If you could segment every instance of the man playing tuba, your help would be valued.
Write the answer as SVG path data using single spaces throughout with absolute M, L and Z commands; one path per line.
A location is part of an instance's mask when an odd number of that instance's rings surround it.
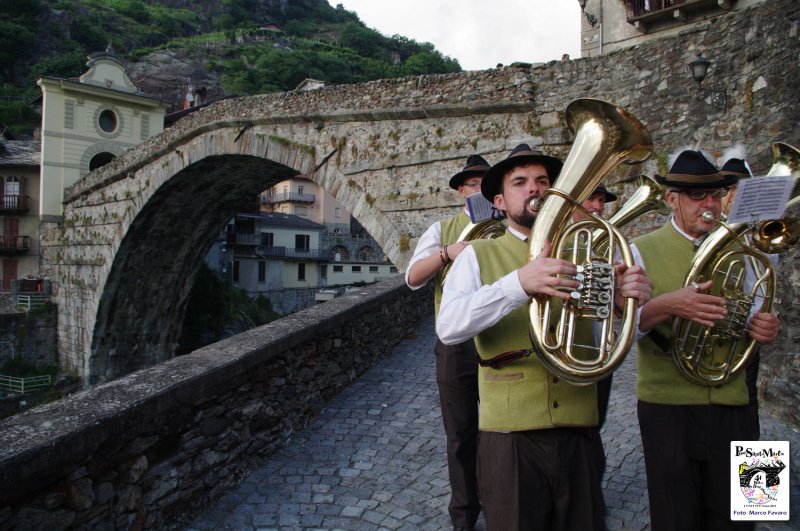
M 699 242 L 715 227 L 722 209 L 721 202 L 738 177 L 730 174 L 722 175 L 699 151 L 685 150 L 677 156 L 666 177 L 656 176 L 657 181 L 666 189 L 666 200 L 672 212 L 669 223 L 653 232 L 636 238 L 631 245 L 635 261 L 644 267 L 652 283 L 652 299 L 640 309 L 638 349 L 638 411 L 647 477 L 652 530 L 715 529 L 751 529 L 752 523 L 730 521 L 729 450 L 731 440 L 757 440 L 759 435 L 754 428 L 744 371 L 739 371 L 724 384 L 706 385 L 692 382 L 681 374 L 670 356 L 670 329 L 673 319 L 686 319 L 708 327 L 726 316 L 725 299 L 704 292 L 711 288 L 711 280 L 682 287 Z M 779 331 L 779 319 L 772 313 L 756 313 L 749 319 L 748 332 L 759 343 L 772 343 Z
M 443 287 L 443 293 L 436 331 L 444 344 L 455 344 L 474 337 L 480 360 L 478 381 L 481 405 L 479 422 L 478 479 L 488 530 L 567 529 L 581 530 L 604 529 L 605 510 L 600 483 L 605 456 L 597 429 L 596 384 L 575 386 L 551 374 L 531 351 L 527 305 L 532 294 L 544 294 L 566 300 L 570 295 L 563 288 L 575 289 L 579 282 L 561 275 L 575 277 L 578 268 L 571 261 L 541 256 L 529 262 L 527 240 L 538 214 L 530 202 L 552 186 L 563 166 L 559 159 L 532 150 L 527 144 L 521 144 L 486 173 L 480 188 L 484 196 L 506 215 L 509 227 L 505 235 L 495 239 L 478 240 L 467 246 L 455 261 Z M 621 296 L 648 299 L 649 285 L 639 267 L 631 267 L 621 276 Z

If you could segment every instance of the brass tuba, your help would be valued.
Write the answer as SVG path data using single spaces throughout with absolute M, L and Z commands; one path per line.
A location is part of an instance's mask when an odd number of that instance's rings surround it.
M 727 316 L 710 328 L 685 319 L 674 319 L 671 333 L 672 355 L 678 369 L 688 380 L 701 385 L 718 385 L 726 382 L 745 366 L 760 345 L 747 334 L 746 327 L 753 305 L 759 303 L 758 312 L 771 312 L 776 292 L 775 268 L 766 253 L 781 252 L 798 240 L 797 222 L 788 218 L 779 220 L 769 220 L 751 225 L 744 223 L 730 224 L 720 221 L 718 227 L 710 232 L 698 249 L 684 281 L 684 286 L 703 280 L 713 280 L 711 294 L 725 298 Z M 795 174 L 800 168 L 800 152 L 787 144 L 775 143 L 772 147 L 775 162 L 769 172 L 769 176 Z M 796 176 L 795 183 L 788 205 L 796 203 L 800 195 Z M 724 343 L 729 347 L 723 351 L 719 346 Z
M 652 151 L 652 141 L 649 133 L 639 121 L 623 109 L 607 102 L 594 99 L 578 99 L 569 104 L 565 112 L 565 121 L 576 137 L 554 187 L 547 190 L 537 201 L 543 201 L 531 233 L 528 259 L 532 260 L 541 255 L 548 241 L 552 244 L 551 256 L 565 256 L 569 248 L 578 269 L 582 287 L 572 294 L 572 299 L 559 307 L 561 300 L 543 296 L 534 296 L 529 306 L 532 342 L 545 367 L 559 377 L 577 384 L 588 384 L 601 379 L 614 370 L 624 359 L 633 341 L 637 303 L 635 299 L 626 299 L 620 320 L 620 330 L 615 335 L 614 280 L 613 265 L 616 251 L 620 251 L 624 264 L 631 266 L 633 262 L 629 246 L 615 227 L 599 217 L 570 224 L 573 213 L 603 179 L 621 163 L 638 163 L 647 159 Z M 600 340 L 596 346 L 575 344 L 575 333 L 579 323 L 600 325 Z M 606 231 L 607 251 L 600 256 L 593 251 L 594 229 L 599 226 Z

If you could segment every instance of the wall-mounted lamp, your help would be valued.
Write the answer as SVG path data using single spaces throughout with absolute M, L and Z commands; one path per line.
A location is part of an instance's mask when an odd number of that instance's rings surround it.
M 578 0 L 578 2 L 580 6 L 582 11 L 585 15 L 590 25 L 594 28 L 597 23 L 597 20 L 595 16 L 589 13 L 585 12 L 586 0 Z
M 711 101 L 715 108 L 722 110 L 727 106 L 727 94 L 726 90 L 717 87 L 710 89 L 703 88 L 702 83 L 706 76 L 708 69 L 711 64 L 709 60 L 703 58 L 701 53 L 698 53 L 697 57 L 688 64 L 693 78 L 697 84 L 697 90 L 701 92 L 705 92 L 709 93 L 711 97 Z

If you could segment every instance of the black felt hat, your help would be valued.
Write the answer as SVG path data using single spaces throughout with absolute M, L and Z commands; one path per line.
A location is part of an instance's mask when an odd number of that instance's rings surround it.
M 686 150 L 679 154 L 666 176 L 655 175 L 656 182 L 668 188 L 691 189 L 708 189 L 723 188 L 738 182 L 738 176 L 732 175 L 723 175 L 700 151 Z
M 720 173 L 723 175 L 734 175 L 740 178 L 749 178 L 753 176 L 746 161 L 739 158 L 732 158 L 727 161 L 724 164 L 720 169 Z
M 605 202 L 611 202 L 615 201 L 618 197 L 617 195 L 609 191 L 602 185 L 596 187 L 591 195 L 603 193 L 605 197 Z
M 470 177 L 478 176 L 482 176 L 489 170 L 491 166 L 482 156 L 474 154 L 468 157 L 465 165 L 462 171 L 452 176 L 449 181 L 449 187 L 456 190 L 464 181 Z
M 535 163 L 541 164 L 546 168 L 551 185 L 556 179 L 561 170 L 563 163 L 560 159 L 535 151 L 527 144 L 523 143 L 514 148 L 508 157 L 490 168 L 485 174 L 481 184 L 481 192 L 489 201 L 493 201 L 495 196 L 499 191 L 503 177 L 507 172 L 515 167 Z

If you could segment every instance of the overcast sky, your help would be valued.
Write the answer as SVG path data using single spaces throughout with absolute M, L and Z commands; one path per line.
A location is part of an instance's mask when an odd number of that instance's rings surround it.
M 346 10 L 355 12 L 363 23 L 386 36 L 397 34 L 422 42 L 430 42 L 443 54 L 457 60 L 464 70 L 478 70 L 494 68 L 499 62 L 506 65 L 516 61 L 532 63 L 561 59 L 563 53 L 567 53 L 573 58 L 580 57 L 580 8 L 576 0 L 328 0 L 331 6 L 342 4 Z

